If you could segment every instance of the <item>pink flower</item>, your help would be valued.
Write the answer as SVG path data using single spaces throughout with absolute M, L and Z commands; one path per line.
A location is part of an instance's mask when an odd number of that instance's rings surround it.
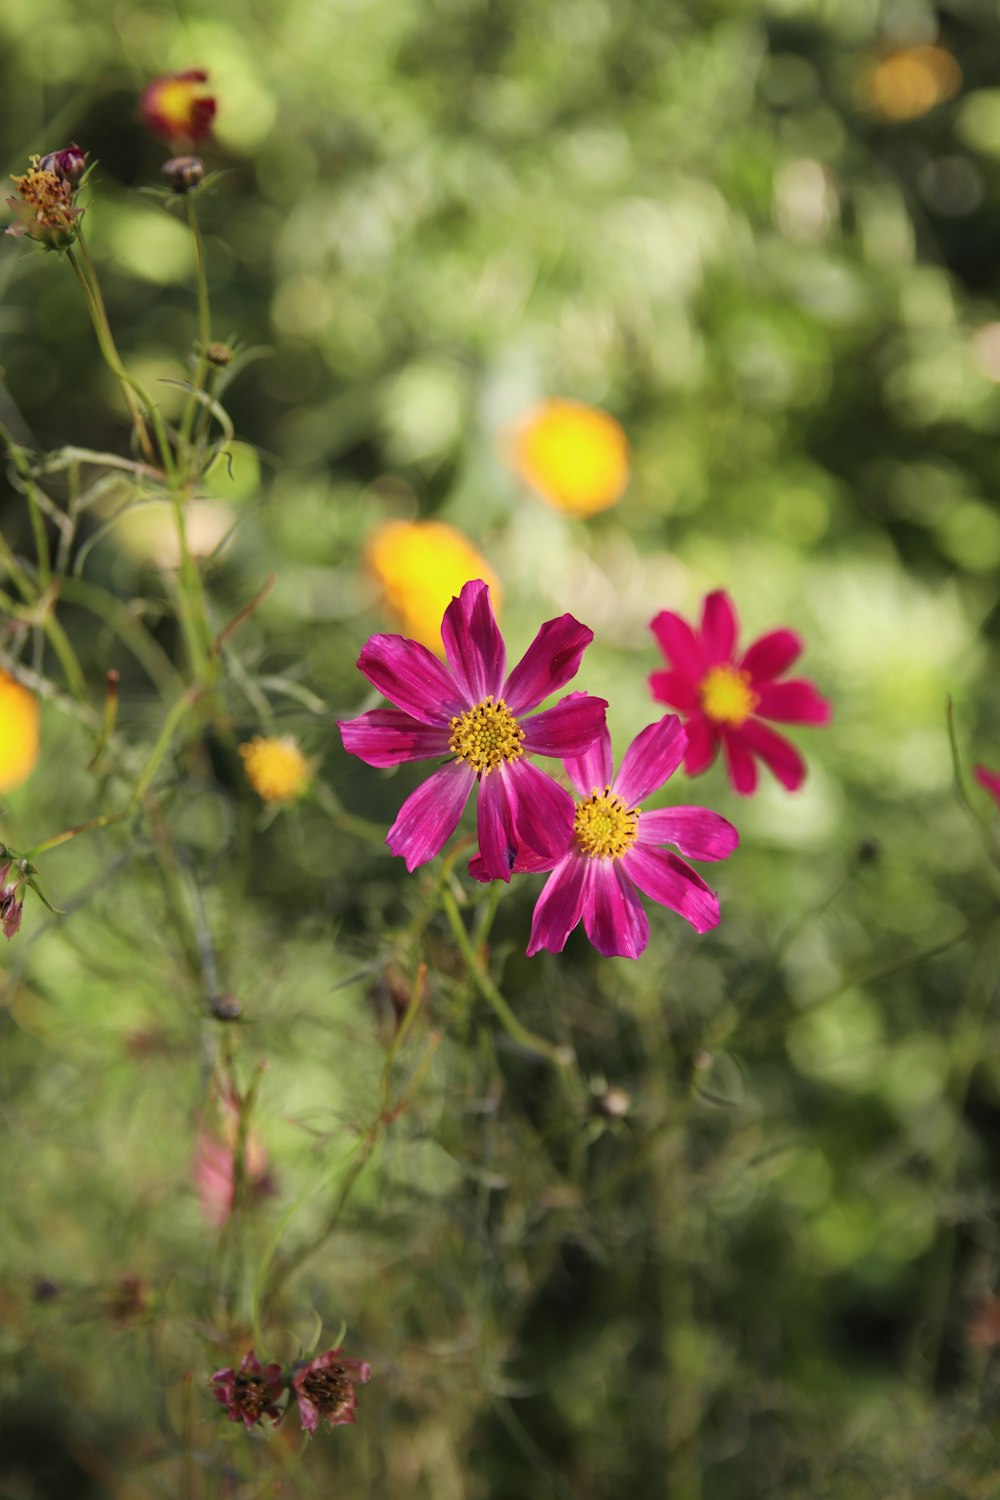
M 567 613 L 544 624 L 518 665 L 505 677 L 506 653 L 485 582 L 467 582 L 445 612 L 441 630 L 447 665 L 418 643 L 396 635 L 374 635 L 363 648 L 357 666 L 396 708 L 374 710 L 339 725 L 345 749 L 373 766 L 385 767 L 416 760 L 452 756 L 406 800 L 386 839 L 392 852 L 403 857 L 409 871 L 436 856 L 456 827 L 473 786 L 477 785 L 478 830 L 483 878 L 508 880 L 520 845 L 543 854 L 554 853 L 565 792 L 526 758 L 523 752 L 556 757 L 582 754 L 605 726 L 606 701 L 576 691 L 546 711 L 525 717 L 542 701 L 573 678 L 594 633 Z
M 973 769 L 974 778 L 990 795 L 996 803 L 1000 806 L 1000 773 L 992 772 L 982 765 L 976 765 Z
M 229 1421 L 243 1421 L 248 1431 L 266 1416 L 272 1418 L 276 1424 L 282 1413 L 275 1403 L 280 1398 L 283 1388 L 280 1364 L 272 1363 L 262 1367 L 251 1349 L 244 1357 L 237 1372 L 228 1367 L 212 1374 L 213 1396 L 226 1407 Z
M 681 711 L 688 739 L 684 770 L 694 777 L 709 768 L 722 742 L 731 784 L 741 794 L 752 794 L 757 786 L 756 756 L 763 761 L 786 789 L 795 791 L 805 778 L 805 764 L 797 750 L 762 721 L 768 719 L 786 723 L 827 724 L 832 708 L 811 682 L 800 679 L 777 681 L 803 650 L 803 641 L 790 629 L 778 629 L 757 639 L 740 655 L 736 649 L 738 621 L 734 605 L 725 591 L 716 591 L 704 599 L 700 631 L 693 630 L 680 616 L 662 610 L 650 624 L 671 669 L 650 674 L 649 685 L 655 699 Z
M 142 123 L 155 135 L 172 144 L 195 144 L 209 136 L 217 108 L 217 100 L 206 88 L 208 73 L 201 68 L 159 76 L 146 86 L 139 100 L 139 113 Z
M 297 1399 L 303 1428 L 310 1433 L 315 1431 L 322 1418 L 330 1425 L 355 1424 L 356 1383 L 367 1383 L 371 1376 L 371 1367 L 366 1362 L 341 1357 L 341 1349 L 327 1351 L 301 1366 L 292 1376 L 291 1386 Z
M 644 812 L 639 805 L 670 778 L 681 762 L 687 741 L 679 718 L 669 714 L 640 733 L 628 748 L 616 777 L 613 773 L 610 737 L 606 729 L 587 753 L 565 761 L 566 772 L 580 797 L 575 801 L 566 793 L 561 825 L 563 838 L 560 857 L 543 860 L 522 851 L 516 869 L 552 871 L 536 905 L 527 955 L 543 950 L 561 953 L 569 934 L 582 919 L 588 939 L 602 955 L 638 958 L 648 945 L 649 925 L 639 892 L 680 914 L 701 934 L 719 922 L 719 904 L 716 895 L 686 861 L 660 846 L 669 843 L 693 859 L 722 860 L 738 845 L 738 833 L 724 818 L 706 808 L 682 806 Z

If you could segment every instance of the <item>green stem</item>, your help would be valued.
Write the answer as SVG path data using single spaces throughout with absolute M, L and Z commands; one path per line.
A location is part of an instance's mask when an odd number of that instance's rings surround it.
M 103 358 L 118 380 L 143 453 L 152 462 L 155 458 L 155 453 L 132 379 L 125 368 L 115 343 L 99 288 L 92 284 L 71 246 L 65 253 L 83 292 Z M 84 263 L 92 265 L 81 234 L 77 240 Z
M 211 340 L 211 321 L 204 246 L 193 197 L 188 193 L 186 200 L 187 217 L 193 240 L 195 256 L 195 273 L 198 313 L 198 358 L 194 383 L 196 392 L 204 392 L 209 365 L 205 352 Z M 189 393 L 182 418 L 180 432 L 182 446 L 186 451 L 190 443 L 195 414 L 200 404 L 195 393 Z
M 473 946 L 452 893 L 445 886 L 441 891 L 441 904 L 470 976 L 483 999 L 489 1004 L 507 1033 L 518 1045 L 544 1058 L 559 1070 L 563 1070 L 572 1064 L 572 1053 L 551 1043 L 531 1031 L 521 1023 L 490 976 Z

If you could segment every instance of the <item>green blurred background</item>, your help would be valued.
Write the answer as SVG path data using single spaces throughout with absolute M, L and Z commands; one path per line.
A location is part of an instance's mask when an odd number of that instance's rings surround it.
M 417 772 L 378 773 L 343 756 L 333 722 L 366 703 L 356 652 L 384 618 L 361 559 L 370 532 L 387 517 L 438 517 L 463 528 L 502 578 L 511 660 L 547 617 L 570 609 L 597 633 L 578 684 L 605 695 L 619 747 L 653 716 L 645 676 L 660 664 L 647 623 L 663 607 L 692 615 L 708 588 L 728 588 L 751 636 L 787 623 L 808 640 L 804 669 L 836 705 L 829 730 L 792 732 L 811 765 L 803 791 L 736 799 L 719 767 L 680 794 L 732 817 L 743 848 L 712 876 L 724 904 L 719 932 L 700 940 L 659 909 L 641 962 L 600 961 L 577 933 L 563 957 L 523 958 L 537 880 L 514 886 L 494 927 L 494 971 L 525 1022 L 576 1049 L 594 1111 L 569 1112 L 551 1074 L 496 1037 L 438 917 L 424 931 L 433 1061 L 407 1112 L 383 1135 L 332 1244 L 291 1283 L 271 1333 L 280 1346 L 348 1321 L 347 1350 L 376 1366 L 354 1428 L 325 1435 L 297 1465 L 225 1424 L 206 1393 L 219 1353 L 211 1231 L 200 1214 L 190 1166 L 216 1045 L 190 954 L 177 951 L 150 847 L 110 832 L 47 857 L 43 876 L 66 918 L 29 904 L 21 937 L 0 955 L 3 1259 L 0 1268 L 0 1497 L 375 1493 L 463 1500 L 559 1497 L 992 1496 L 1000 1490 L 996 1359 L 987 1316 L 1000 1272 L 995 1212 L 1000 1148 L 995 877 L 954 791 L 944 703 L 954 697 L 962 758 L 1000 766 L 998 701 L 1000 104 L 997 6 L 839 0 L 683 4 L 633 0 L 373 0 L 185 5 L 6 0 L 0 12 L 0 152 L 9 170 L 74 138 L 100 162 L 85 222 L 123 355 L 148 382 L 182 378 L 195 324 L 190 243 L 178 218 L 136 189 L 155 184 L 165 152 L 136 125 L 137 92 L 158 72 L 204 65 L 220 103 L 208 164 L 224 174 L 201 200 L 216 333 L 261 350 L 226 398 L 242 444 L 205 490 L 231 504 L 236 532 L 208 569 L 221 621 L 277 571 L 277 587 L 242 637 L 243 665 L 352 811 L 388 823 Z M 306 1197 L 287 1234 L 307 1233 L 377 1095 L 400 945 L 433 885 L 303 806 L 264 824 L 232 758 L 211 741 L 187 746 L 165 795 L 226 986 L 242 999 L 244 1067 L 267 1059 L 256 1117 L 274 1179 L 248 1230 L 248 1277 L 288 1207 Z M 25 444 L 123 450 L 128 428 L 67 265 L 18 241 L 0 251 L 0 417 Z M 548 394 L 597 404 L 622 421 L 633 448 L 633 479 L 621 505 L 586 523 L 546 509 L 503 466 L 497 433 Z M 40 769 L 7 803 L 9 840 L 24 847 L 94 811 L 88 739 L 56 701 L 46 704 Z M 63 614 L 96 685 L 110 665 L 123 671 L 121 724 L 137 740 L 156 733 L 157 699 L 114 630 L 69 603 Z M 175 650 L 162 581 L 121 527 L 93 547 L 83 577 L 140 612 Z M 121 1276 L 142 1277 L 149 1303 L 123 1319 L 108 1310 Z M 31 548 L 22 499 L 5 489 L 0 514 L 12 547 Z M 230 705 L 241 735 L 260 728 L 250 693 Z M 606 1085 L 627 1091 L 624 1119 L 607 1114 Z

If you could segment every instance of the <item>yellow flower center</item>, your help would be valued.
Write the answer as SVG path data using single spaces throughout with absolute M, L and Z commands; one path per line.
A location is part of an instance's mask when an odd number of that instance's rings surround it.
M 713 721 L 739 727 L 751 716 L 760 700 L 750 685 L 750 674 L 728 665 L 713 667 L 706 675 L 699 686 L 698 695 L 703 711 Z
M 503 762 L 515 762 L 523 753 L 524 732 L 502 699 L 496 700 L 489 694 L 483 701 L 450 720 L 451 736 L 448 749 L 460 760 L 468 764 L 480 775 L 487 774 Z
M 622 799 L 606 786 L 602 794 L 595 789 L 590 798 L 577 804 L 573 829 L 578 848 L 587 857 L 621 858 L 636 839 L 640 808 L 628 808 Z
M 155 106 L 172 133 L 180 137 L 190 131 L 197 101 L 206 94 L 203 83 L 170 77 L 159 84 L 155 98 Z
M 255 736 L 253 740 L 240 746 L 239 752 L 243 760 L 248 780 L 255 791 L 264 801 L 280 801 L 289 800 L 300 795 L 308 783 L 310 774 L 310 765 L 292 736 L 280 739 Z

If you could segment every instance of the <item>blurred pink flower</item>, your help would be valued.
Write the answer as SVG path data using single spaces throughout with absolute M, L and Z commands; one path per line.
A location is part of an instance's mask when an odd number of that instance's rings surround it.
M 514 868 L 519 871 L 552 871 L 537 901 L 527 953 L 531 956 L 541 950 L 562 952 L 569 934 L 582 919 L 589 942 L 603 955 L 638 958 L 648 945 L 649 925 L 639 892 L 683 916 L 699 933 L 712 929 L 719 921 L 718 897 L 685 860 L 661 847 L 669 843 L 691 858 L 717 861 L 727 857 L 738 846 L 738 833 L 723 817 L 707 809 L 688 806 L 643 812 L 639 804 L 666 782 L 680 765 L 687 739 L 678 717 L 669 715 L 642 731 L 631 744 L 615 777 L 607 729 L 586 754 L 565 760 L 565 768 L 580 800 L 575 801 L 566 793 L 561 823 L 562 847 L 559 857 L 543 859 L 523 850 Z
M 202 1212 L 209 1223 L 220 1226 L 226 1223 L 232 1211 L 235 1191 L 234 1158 L 239 1125 L 238 1110 L 231 1100 L 223 1099 L 221 1103 L 222 1120 L 220 1134 L 204 1128 L 197 1135 L 194 1166 L 194 1177 Z M 263 1197 L 274 1191 L 266 1150 L 256 1133 L 252 1130 L 247 1133 L 244 1151 L 244 1169 L 247 1186 L 252 1197 Z
M 310 1433 L 315 1431 L 321 1419 L 332 1425 L 354 1424 L 356 1401 L 355 1384 L 367 1382 L 371 1376 L 371 1367 L 365 1362 L 341 1357 L 341 1349 L 337 1348 L 325 1352 L 299 1367 L 292 1376 L 291 1386 L 297 1399 L 303 1428 Z
M 139 113 L 142 123 L 155 135 L 173 145 L 194 145 L 208 136 L 217 110 L 217 100 L 204 88 L 209 76 L 204 69 L 190 69 L 182 72 L 158 76 L 144 89 L 139 101 Z
M 519 664 L 505 677 L 506 653 L 485 582 L 469 581 L 446 609 L 441 629 L 447 665 L 419 643 L 396 635 L 374 635 L 366 644 L 356 665 L 396 708 L 374 710 L 339 725 L 345 749 L 373 766 L 385 767 L 416 760 L 453 756 L 406 799 L 386 841 L 393 853 L 403 857 L 409 871 L 435 857 L 455 829 L 474 784 L 478 786 L 478 828 L 483 877 L 508 881 L 520 845 L 544 854 L 557 852 L 552 830 L 566 793 L 524 757 L 524 752 L 553 757 L 581 754 L 595 740 L 605 723 L 606 701 L 581 692 L 571 693 L 549 710 L 531 715 L 530 711 L 574 677 L 594 633 L 568 613 L 544 623 Z
M 693 777 L 708 769 L 722 743 L 730 782 L 738 794 L 753 794 L 758 778 L 755 757 L 763 761 L 785 788 L 796 791 L 805 777 L 805 763 L 796 748 L 762 721 L 770 719 L 780 722 L 822 725 L 830 722 L 831 706 L 811 682 L 800 679 L 777 681 L 804 649 L 800 637 L 789 629 L 778 629 L 757 639 L 742 654 L 737 651 L 738 619 L 732 601 L 723 590 L 705 597 L 699 631 L 671 611 L 661 611 L 650 624 L 671 669 L 653 672 L 648 680 L 653 698 L 678 710 L 683 716 L 688 739 L 684 770 Z
M 211 1377 L 214 1397 L 226 1407 L 228 1419 L 233 1422 L 242 1420 L 248 1431 L 267 1416 L 277 1423 L 283 1414 L 275 1403 L 280 1398 L 283 1388 L 280 1364 L 270 1363 L 262 1367 L 251 1349 L 243 1358 L 238 1371 L 228 1368 L 217 1371 Z
M 979 764 L 973 767 L 974 778 L 989 794 L 998 805 L 1000 805 L 1000 773 L 992 772 L 983 765 Z

